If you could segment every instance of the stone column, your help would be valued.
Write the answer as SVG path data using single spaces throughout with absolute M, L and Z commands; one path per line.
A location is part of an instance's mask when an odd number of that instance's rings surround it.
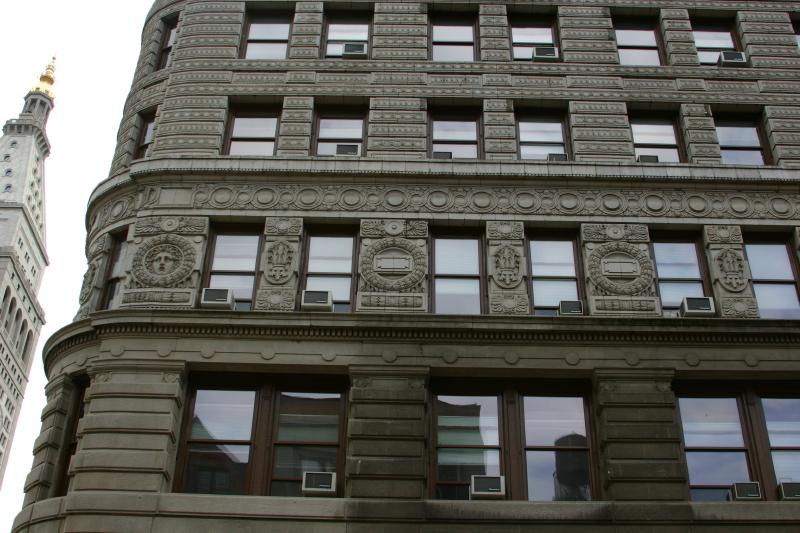
M 267 217 L 264 233 L 265 239 L 261 259 L 262 273 L 259 279 L 254 309 L 262 311 L 294 311 L 296 307 L 300 264 L 300 244 L 303 228 L 303 220 L 299 218 L 291 218 Z
M 419 98 L 397 98 L 375 97 L 370 99 L 370 105 L 367 146 L 367 156 L 394 159 L 418 159 L 427 158 L 427 135 L 428 129 L 426 112 L 427 106 L 427 100 Z
M 514 111 L 513 100 L 493 99 L 484 99 L 483 106 L 484 151 L 486 159 L 517 159 L 516 121 Z
M 671 388 L 673 370 L 598 369 L 594 374 L 594 400 L 599 462 L 598 469 L 603 487 L 603 494 L 595 495 L 597 499 L 617 501 L 646 500 L 687 500 L 687 471 L 681 449 L 681 432 L 677 415 L 677 403 Z
M 428 31 L 427 4 L 422 3 L 390 2 L 379 2 L 374 5 L 374 17 L 371 58 L 378 60 L 428 60 Z
M 572 149 L 575 161 L 589 161 L 634 162 L 634 148 L 632 140 L 632 134 L 627 113 L 627 107 L 625 102 L 573 101 L 569 103 Z
M 705 226 L 703 235 L 709 274 L 716 303 L 718 316 L 725 318 L 759 318 L 758 306 L 752 290 L 750 269 L 744 256 L 742 232 L 739 226 Z
M 661 305 L 655 289 L 655 272 L 654 263 L 650 256 L 648 227 L 644 225 L 610 224 L 582 224 L 581 235 L 589 314 L 597 316 L 661 316 Z
M 323 14 L 323 2 L 297 2 L 295 6 L 295 13 L 291 39 L 289 46 L 289 59 L 318 59 L 320 54 Z
M 699 66 L 699 60 L 692 32 L 690 17 L 686 9 L 661 9 L 659 13 L 661 36 L 665 46 L 665 50 L 668 65 L 679 66 Z
M 562 33 L 561 41 L 563 61 L 567 63 L 610 64 L 619 64 L 619 59 L 613 33 L 613 25 L 609 7 L 558 6 L 558 25 Z
M 710 106 L 706 104 L 680 104 L 680 125 L 687 152 L 688 162 L 695 164 L 721 164 L 720 149 L 712 116 Z
M 281 156 L 308 156 L 310 152 L 314 103 L 314 97 L 286 96 L 284 100 L 280 123 L 280 130 L 276 155 Z
M 745 52 L 751 66 L 761 68 L 800 68 L 800 51 L 797 44 L 790 14 L 785 12 L 772 12 L 738 11 L 736 19 L 737 30 Z
M 398 220 L 366 219 L 361 221 L 360 235 L 361 239 L 358 267 L 358 287 L 356 311 L 383 312 L 426 312 L 428 308 L 428 221 L 412 220 Z
M 194 308 L 199 291 L 201 276 L 209 230 L 209 223 L 207 217 L 167 216 L 137 218 L 133 233 L 133 242 L 129 245 L 126 263 L 127 282 L 122 287 L 120 308 Z
M 776 106 L 766 106 L 764 113 L 764 123 L 770 146 L 774 159 L 774 163 L 783 167 L 800 168 L 800 107 Z
M 360 498 L 425 499 L 427 491 L 428 427 L 427 413 L 427 386 L 428 368 L 406 367 L 350 367 L 351 385 L 349 403 L 347 464 L 346 481 L 346 498 Z
M 510 61 L 511 57 L 509 33 L 509 27 L 507 15 L 507 9 L 505 5 L 485 5 L 481 4 L 479 8 L 479 37 L 480 55 L 482 61 Z
M 103 296 L 106 281 L 105 277 L 109 267 L 109 262 L 113 244 L 113 240 L 110 234 L 106 233 L 96 238 L 87 248 L 88 268 L 84 276 L 79 298 L 79 310 L 74 319 L 79 320 L 87 318 L 90 313 L 97 309 Z
M 489 313 L 507 315 L 530 315 L 530 304 L 528 286 L 526 282 L 527 268 L 524 227 L 522 222 L 487 221 L 486 225 L 487 239 L 487 261 L 486 270 L 489 282 Z

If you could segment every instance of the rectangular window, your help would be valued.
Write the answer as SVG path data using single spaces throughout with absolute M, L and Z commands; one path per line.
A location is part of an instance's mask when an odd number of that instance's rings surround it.
M 447 16 L 435 17 L 432 26 L 432 60 L 440 62 L 474 62 L 476 57 L 475 48 L 475 19 L 456 19 L 451 15 Z
M 100 309 L 111 309 L 119 304 L 118 297 L 125 275 L 127 248 L 127 228 L 125 231 L 113 234 L 105 285 L 103 297 L 101 301 Z
M 133 159 L 141 159 L 145 157 L 153 141 L 155 124 L 155 113 L 140 114 L 139 123 L 139 130 Z
M 722 164 L 758 165 L 766 164 L 767 160 L 762 141 L 762 132 L 757 119 L 730 118 L 723 115 L 715 117 L 716 131 L 721 150 Z
M 481 268 L 482 257 L 480 239 L 474 238 L 455 238 L 436 237 L 434 241 L 434 306 L 436 314 L 452 314 L 475 315 L 481 314 L 483 295 Z
M 208 286 L 212 288 L 225 288 L 232 289 L 236 310 L 251 310 L 258 265 L 259 248 L 261 239 L 260 232 L 247 233 L 219 231 L 213 235 L 213 251 Z
M 676 123 L 673 119 L 665 117 L 660 118 L 640 117 L 631 117 L 630 121 L 633 137 L 635 153 L 636 157 L 643 156 L 658 156 L 658 162 L 676 163 L 681 162 L 681 152 L 678 140 Z
M 800 21 L 796 20 L 792 21 L 793 26 L 793 30 L 794 32 L 797 45 L 800 47 Z
M 535 160 L 547 160 L 550 154 L 566 154 L 564 118 L 560 116 L 545 116 L 522 116 L 517 119 L 520 152 L 519 153 L 520 159 Z
M 279 60 L 286 59 L 291 28 L 291 16 L 287 14 L 274 14 L 270 15 L 256 15 L 249 18 L 247 26 L 244 59 L 268 59 Z
M 717 65 L 721 51 L 733 51 L 737 50 L 733 29 L 733 23 L 725 21 L 693 21 L 692 23 L 694 40 L 698 55 L 701 64 L 706 65 Z
M 356 239 L 353 234 L 332 235 L 311 235 L 308 240 L 305 290 L 331 291 L 335 312 L 351 312 L 355 286 L 353 282 L 353 274 L 355 270 L 354 262 Z
M 798 301 L 798 290 L 796 270 L 796 258 L 790 257 L 794 252 L 787 242 L 749 242 L 744 245 L 752 277 L 752 284 L 761 317 L 769 319 L 800 319 L 800 301 Z
M 160 49 L 158 64 L 158 70 L 168 68 L 171 64 L 172 59 L 171 54 L 177 39 L 177 32 L 178 18 L 172 18 L 164 21 L 163 26 L 164 32 Z
M 534 315 L 554 316 L 558 314 L 560 301 L 579 300 L 577 276 L 575 244 L 573 240 L 548 240 L 531 238 L 529 246 L 531 265 L 531 281 L 532 307 Z
M 336 14 L 327 17 L 326 38 L 324 49 L 325 58 L 345 58 L 350 57 L 354 58 L 367 59 L 369 55 L 368 50 L 370 27 L 370 18 L 368 14 L 347 16 Z
M 79 376 L 74 378 L 75 389 L 72 393 L 71 404 L 66 427 L 67 435 L 66 441 L 67 445 L 60 451 L 59 463 L 60 467 L 54 479 L 54 485 L 55 491 L 53 496 L 59 497 L 67 494 L 70 480 L 69 471 L 70 462 L 77 450 L 78 440 L 78 436 L 77 432 L 79 423 L 85 413 L 85 402 L 86 390 L 88 386 L 88 379 L 84 376 Z
M 477 112 L 473 110 L 464 110 L 460 112 L 450 111 L 446 113 L 440 112 L 432 113 L 431 117 L 432 137 L 432 157 L 436 159 L 477 159 L 479 155 L 479 148 L 478 144 L 480 124 Z
M 696 242 L 656 241 L 652 245 L 656 266 L 657 284 L 664 314 L 671 316 L 676 315 L 684 297 L 701 297 L 705 296 L 704 282 L 700 267 Z
M 513 55 L 513 60 L 529 60 L 533 59 L 534 47 L 556 47 L 556 57 L 560 56 L 556 45 L 555 26 L 553 20 L 538 19 L 529 21 L 512 19 L 511 35 Z
M 248 112 L 240 110 L 236 110 L 232 112 L 227 153 L 236 156 L 274 156 L 278 122 L 278 112 Z
M 621 65 L 642 66 L 661 66 L 661 54 L 659 49 L 658 24 L 656 20 L 644 20 L 614 19 L 614 26 L 619 58 Z
M 364 131 L 365 113 L 334 114 L 330 113 L 320 113 L 318 120 L 316 155 L 321 156 L 361 156 L 364 140 Z

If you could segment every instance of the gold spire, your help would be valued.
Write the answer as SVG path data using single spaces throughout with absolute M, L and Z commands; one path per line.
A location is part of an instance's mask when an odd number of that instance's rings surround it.
M 30 90 L 34 93 L 40 93 L 54 100 L 54 95 L 53 86 L 55 82 L 55 78 L 54 74 L 55 70 L 55 57 L 53 57 L 50 63 L 46 66 L 45 71 L 41 74 L 39 83 L 38 83 Z

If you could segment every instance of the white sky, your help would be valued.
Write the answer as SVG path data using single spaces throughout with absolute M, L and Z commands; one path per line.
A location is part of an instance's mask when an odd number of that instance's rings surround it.
M 39 296 L 47 321 L 41 333 L 7 468 L 0 492 L 0 531 L 9 531 L 14 518 L 21 508 L 24 482 L 31 466 L 33 443 L 40 430 L 40 413 L 45 404 L 44 392 L 45 380 L 41 360 L 41 350 L 48 338 L 58 329 L 70 323 L 77 310 L 79 290 L 86 267 L 84 252 L 85 236 L 84 216 L 87 200 L 94 187 L 107 176 L 115 147 L 117 130 L 138 57 L 142 25 L 153 0 L 50 0 L 22 1 L 0 0 L 0 19 L 3 29 L 0 40 L 0 122 L 19 117 L 24 98 L 53 54 L 57 54 L 56 81 L 56 104 L 47 128 L 52 151 L 45 167 L 45 192 L 48 253 L 50 260 Z

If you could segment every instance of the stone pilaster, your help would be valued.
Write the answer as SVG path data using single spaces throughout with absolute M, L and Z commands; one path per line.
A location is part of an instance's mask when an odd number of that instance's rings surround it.
M 511 61 L 511 56 L 509 34 L 509 28 L 506 5 L 485 5 L 481 4 L 479 8 L 479 48 L 482 61 Z
M 97 309 L 103 296 L 106 281 L 105 277 L 108 270 L 110 257 L 113 245 L 113 240 L 110 234 L 106 233 L 96 238 L 87 248 L 88 267 L 84 276 L 79 298 L 79 311 L 73 320 L 80 320 L 88 317 L 89 313 Z
M 295 6 L 295 13 L 291 39 L 289 45 L 289 59 L 318 59 L 320 55 L 321 38 L 323 22 L 323 2 L 297 2 Z
M 769 142 L 770 148 L 775 164 L 785 167 L 800 168 L 800 107 L 772 106 L 766 106 L 764 112 L 764 123 Z
M 574 101 L 569 104 L 569 115 L 573 154 L 576 161 L 589 161 L 634 162 L 634 149 L 631 130 L 627 112 L 626 102 Z
M 383 368 L 379 367 L 350 367 L 351 383 L 347 443 L 346 498 L 425 499 L 427 487 L 428 434 L 427 407 L 427 388 L 428 368 L 406 367 Z
M 661 316 L 661 306 L 655 290 L 655 272 L 654 263 L 651 258 L 648 244 L 650 240 L 647 226 L 635 224 L 582 224 L 581 235 L 587 296 L 590 314 L 597 316 Z
M 659 25 L 667 59 L 667 64 L 675 66 L 699 66 L 699 60 L 692 32 L 690 17 L 686 9 L 661 9 L 659 13 Z
M 486 159 L 516 159 L 518 150 L 516 138 L 516 127 L 513 100 L 491 99 L 484 99 L 483 104 L 483 129 L 484 151 Z
M 183 60 L 209 59 L 233 59 L 237 58 L 240 41 L 240 32 L 231 32 L 224 29 L 224 24 L 232 20 L 240 23 L 243 19 L 245 4 L 241 2 L 223 2 L 211 3 L 201 0 L 188 0 L 183 7 L 182 14 L 182 23 L 193 25 L 197 23 L 211 23 L 222 31 L 189 38 L 181 36 L 178 40 L 173 50 L 173 59 L 176 65 Z
M 156 216 L 137 218 L 133 232 L 133 241 L 129 246 L 125 263 L 126 280 L 122 286 L 120 308 L 142 307 L 147 308 L 193 308 L 200 289 L 200 281 L 209 229 L 208 217 Z
M 359 278 L 356 310 L 374 312 L 426 312 L 428 308 L 428 225 L 427 221 L 413 220 L 396 220 L 366 219 L 361 221 L 360 235 L 361 239 L 358 267 Z
M 645 500 L 686 500 L 687 472 L 681 449 L 681 432 L 677 417 L 677 403 L 671 388 L 673 371 L 613 369 L 601 369 L 594 372 L 594 397 L 597 440 L 600 444 L 598 471 L 602 480 L 603 492 L 597 499 L 618 501 Z
M 740 226 L 704 226 L 703 236 L 709 274 L 716 303 L 718 316 L 725 318 L 759 318 L 758 306 L 752 290 L 750 269 L 744 255 L 742 234 Z
M 720 164 L 721 160 L 720 150 L 710 106 L 706 104 L 680 104 L 680 126 L 687 153 L 688 162 L 695 164 Z
M 379 2 L 374 4 L 374 14 L 371 58 L 385 60 L 428 60 L 428 31 L 427 4 L 421 3 L 393 2 Z
M 737 11 L 736 23 L 739 37 L 751 66 L 762 68 L 800 68 L 800 53 L 798 49 L 790 14 L 782 12 Z
M 286 96 L 284 100 L 280 122 L 280 129 L 276 154 L 280 156 L 308 156 L 310 152 L 314 106 L 314 97 Z
M 260 264 L 263 265 L 258 287 L 254 309 L 262 311 L 295 311 L 296 304 L 300 264 L 300 242 L 303 229 L 303 220 L 299 218 L 291 218 L 272 217 L 267 218 L 264 232 L 265 238 Z
M 530 302 L 526 280 L 527 268 L 524 227 L 522 222 L 487 221 L 486 225 L 487 247 L 486 262 L 486 271 L 488 275 L 489 313 L 505 315 L 530 315 Z
M 426 110 L 427 106 L 427 100 L 419 98 L 404 98 L 372 97 L 370 103 L 367 149 L 367 156 L 394 159 L 419 159 L 427 157 L 427 134 L 428 130 Z
M 619 60 L 613 33 L 613 25 L 609 7 L 591 6 L 584 7 L 576 6 L 558 6 L 558 25 L 562 33 L 561 40 L 563 61 L 567 63 L 608 64 L 618 64 Z

